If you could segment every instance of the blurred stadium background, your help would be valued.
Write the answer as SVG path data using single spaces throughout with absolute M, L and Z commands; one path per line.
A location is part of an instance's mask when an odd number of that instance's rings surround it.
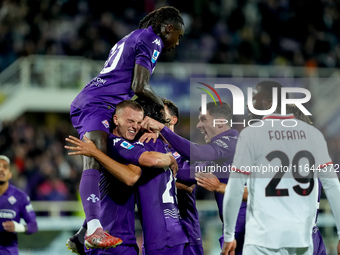
M 175 52 L 161 56 L 150 82 L 156 93 L 174 101 L 181 111 L 181 121 L 176 130 L 182 136 L 190 138 L 190 78 L 196 77 L 213 78 L 217 77 L 250 78 L 303 78 L 309 81 L 307 87 L 313 94 L 308 108 L 312 112 L 314 124 L 325 134 L 333 162 L 339 165 L 340 145 L 340 105 L 338 101 L 340 94 L 339 78 L 340 54 L 340 2 L 328 0 L 188 0 L 184 1 L 148 0 L 126 0 L 122 2 L 97 0 L 1 0 L 0 5 L 0 154 L 6 154 L 11 158 L 14 175 L 12 182 L 28 193 L 38 217 L 39 232 L 31 236 L 19 235 L 20 254 L 71 254 L 65 247 L 65 240 L 82 225 L 84 217 L 77 193 L 82 166 L 81 158 L 68 156 L 63 147 L 65 138 L 70 134 L 76 135 L 68 116 L 70 103 L 83 86 L 100 71 L 110 49 L 119 39 L 138 27 L 139 20 L 153 9 L 166 5 L 173 5 L 181 11 L 186 24 L 186 33 Z M 199 189 L 197 195 L 205 250 L 207 255 L 219 254 L 218 239 L 222 230 L 212 193 Z M 328 204 L 323 194 L 318 224 L 330 255 L 336 254 L 337 237 L 334 222 Z M 137 219 L 137 233 L 140 241 L 140 227 Z

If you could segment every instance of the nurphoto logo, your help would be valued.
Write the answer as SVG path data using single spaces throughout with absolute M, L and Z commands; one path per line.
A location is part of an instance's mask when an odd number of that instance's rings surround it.
M 255 115 L 260 116 L 271 115 L 269 114 L 275 113 L 278 107 L 278 103 L 281 102 L 279 107 L 282 111 L 278 112 L 282 115 L 287 115 L 287 105 L 294 105 L 304 114 L 308 116 L 312 115 L 306 108 L 304 104 L 310 101 L 311 97 L 311 93 L 308 89 L 297 87 L 282 87 L 279 92 L 277 87 L 272 88 L 272 104 L 270 108 L 265 110 L 261 109 L 256 109 L 253 100 L 254 87 L 246 87 L 246 94 L 247 104 L 245 102 L 245 96 L 241 88 L 235 85 L 227 83 L 216 83 L 209 85 L 209 84 L 197 81 L 196 83 L 199 83 L 207 88 L 195 87 L 205 92 L 200 95 L 200 106 L 202 115 L 207 115 L 207 96 L 208 94 L 216 106 L 219 102 L 222 106 L 222 101 L 228 102 L 228 100 L 224 100 L 223 97 L 228 94 L 232 97 L 232 112 L 234 116 L 241 115 L 246 115 L 245 109 L 245 105 L 247 105 L 249 112 Z M 251 126 L 255 122 L 257 123 L 256 127 L 259 127 L 263 125 L 258 125 L 259 119 L 249 119 L 246 124 L 246 119 L 240 122 L 233 122 L 232 120 L 218 119 L 214 119 L 214 126 L 217 124 L 225 124 L 229 123 L 231 126 L 236 125 Z M 296 119 L 288 119 L 280 121 L 282 126 L 287 127 L 293 127 L 297 125 Z M 289 98 L 288 95 L 294 95 L 296 94 L 301 96 L 298 98 Z M 280 120 L 272 120 L 272 126 Z M 214 99 L 216 95 L 218 100 Z M 218 88 L 219 92 L 216 92 Z

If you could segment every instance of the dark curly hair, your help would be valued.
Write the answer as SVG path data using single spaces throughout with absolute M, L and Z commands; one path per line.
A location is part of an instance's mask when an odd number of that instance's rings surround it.
M 134 100 L 141 105 L 144 111 L 144 117 L 147 116 L 148 116 L 158 121 L 159 122 L 164 124 L 167 123 L 164 112 L 164 108 L 161 106 L 157 104 L 152 101 L 142 97 L 138 97 L 138 98 Z
M 155 34 L 160 34 L 161 30 L 161 26 L 162 24 L 166 24 L 166 25 L 170 24 L 174 26 L 178 24 L 180 24 L 184 26 L 184 22 L 180 14 L 179 10 L 171 6 L 166 6 L 155 10 L 151 12 L 140 21 L 139 25 L 139 29 L 150 27 L 151 25 Z

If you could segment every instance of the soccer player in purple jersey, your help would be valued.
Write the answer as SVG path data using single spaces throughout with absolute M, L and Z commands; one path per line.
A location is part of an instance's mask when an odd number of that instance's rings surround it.
M 105 251 L 98 249 L 92 249 L 85 252 L 88 254 L 114 254 L 116 255 L 125 254 L 138 255 L 138 250 L 134 230 L 134 204 L 135 206 L 134 193 L 137 186 L 133 186 L 141 175 L 141 169 L 138 167 L 132 171 L 121 170 L 114 166 L 115 160 L 127 164 L 132 163 L 148 167 L 147 171 L 159 168 L 164 172 L 163 167 L 169 167 L 177 172 L 177 165 L 176 161 L 172 155 L 153 151 L 147 151 L 143 148 L 133 148 L 141 145 L 137 140 L 136 143 L 131 142 L 137 134 L 140 128 L 140 123 L 143 118 L 143 110 L 139 104 L 131 100 L 126 100 L 118 104 L 114 118 L 115 127 L 108 140 L 108 155 L 98 150 L 92 141 L 84 137 L 85 142 L 71 136 L 66 139 L 77 147 L 65 146 L 66 149 L 70 149 L 76 152 L 69 152 L 70 155 L 83 155 L 93 157 L 101 163 L 105 168 L 102 172 L 100 183 L 101 207 L 101 214 L 100 218 L 103 223 L 103 227 L 111 234 L 122 236 L 123 243 L 115 249 L 111 248 Z
M 143 230 L 144 254 L 149 255 L 156 255 L 160 254 L 169 255 L 179 255 L 184 254 L 185 245 L 189 242 L 179 219 L 178 205 L 177 203 L 175 186 L 176 186 L 173 172 L 166 168 L 162 169 L 159 168 L 152 171 L 148 168 L 142 167 L 143 173 L 138 183 L 137 201 L 139 216 Z M 167 144 L 161 139 L 156 139 L 156 142 L 142 143 L 139 140 L 134 143 L 136 150 L 138 149 L 172 154 Z M 150 101 L 136 99 L 142 105 L 146 116 L 150 116 L 165 124 L 164 114 Z
M 184 35 L 184 22 L 179 12 L 175 7 L 166 6 L 153 11 L 140 21 L 139 28 L 123 38 L 112 48 L 102 71 L 90 81 L 71 103 L 70 114 L 72 124 L 77 130 L 81 139 L 85 135 L 96 144 L 97 148 L 106 153 L 106 144 L 110 129 L 112 116 L 118 103 L 127 99 L 131 99 L 134 95 L 147 98 L 156 103 L 163 106 L 162 102 L 149 85 L 149 80 L 160 53 L 170 51 L 179 45 L 179 39 Z M 87 221 L 87 232 L 86 237 L 87 241 L 92 247 L 105 248 L 112 247 L 118 244 L 121 240 L 105 234 L 99 221 L 100 205 L 97 199 L 93 200 L 88 198 L 98 198 L 99 194 L 98 183 L 100 176 L 100 165 L 93 157 L 83 157 L 83 171 L 79 187 L 79 191 Z M 75 242 L 79 241 L 77 236 L 69 239 L 67 243 L 72 247 L 76 247 Z
M 0 226 L 0 255 L 18 255 L 18 242 L 17 233 L 23 233 L 30 234 L 35 233 L 38 229 L 36 220 L 36 216 L 34 212 L 28 196 L 22 191 L 10 184 L 9 181 L 12 177 L 12 173 L 10 169 L 10 159 L 4 155 L 0 155 Z M 25 220 L 26 224 L 21 224 L 20 221 L 21 218 Z
M 188 255 L 203 255 L 204 253 L 202 243 L 201 228 L 200 230 L 199 215 L 196 206 L 195 192 L 196 190 L 196 183 L 195 179 L 188 177 L 185 171 L 190 171 L 190 162 L 182 156 L 176 151 L 171 147 L 172 152 L 177 161 L 179 170 L 176 176 L 177 198 L 178 202 L 178 206 L 181 218 L 180 221 L 187 235 L 189 240 L 189 244 L 185 246 L 183 254 Z M 166 120 L 171 120 L 165 125 L 173 132 L 175 132 L 175 127 L 179 120 L 179 112 L 178 108 L 171 100 L 163 99 L 164 106 L 165 112 Z
M 151 131 L 157 132 L 159 131 L 177 152 L 182 156 L 190 160 L 190 162 L 199 161 L 205 161 L 203 162 L 196 162 L 201 166 L 215 164 L 228 167 L 232 162 L 238 137 L 238 131 L 230 128 L 228 125 L 220 124 L 213 126 L 213 119 L 220 118 L 229 120 L 232 118 L 231 113 L 231 108 L 227 103 L 223 102 L 222 107 L 211 102 L 207 104 L 207 114 L 205 115 L 200 114 L 197 126 L 205 136 L 206 145 L 199 145 L 191 142 L 177 135 L 162 124 L 148 117 L 144 118 L 142 125 L 143 128 Z M 239 212 L 238 222 L 236 227 L 236 231 L 239 244 L 239 255 L 242 251 L 242 243 L 244 238 L 245 226 L 245 220 L 246 202 L 243 202 Z M 222 191 L 228 181 L 228 173 L 224 176 L 220 175 L 217 181 L 219 189 L 214 190 L 215 197 L 219 211 L 221 222 L 223 218 L 222 209 L 224 192 Z M 197 179 L 199 185 L 203 185 L 203 182 L 207 176 L 198 174 Z M 220 239 L 220 245 L 223 242 L 223 236 Z M 246 199 L 246 190 L 244 196 Z

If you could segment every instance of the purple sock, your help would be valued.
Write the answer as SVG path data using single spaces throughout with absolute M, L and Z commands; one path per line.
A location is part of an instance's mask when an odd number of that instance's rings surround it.
M 96 169 L 87 169 L 82 172 L 81 181 L 80 180 L 79 191 L 84 210 L 86 217 L 86 222 L 88 222 L 94 219 L 98 219 L 99 221 L 100 211 L 101 206 L 100 208 L 99 188 L 98 184 L 100 179 L 100 172 Z

